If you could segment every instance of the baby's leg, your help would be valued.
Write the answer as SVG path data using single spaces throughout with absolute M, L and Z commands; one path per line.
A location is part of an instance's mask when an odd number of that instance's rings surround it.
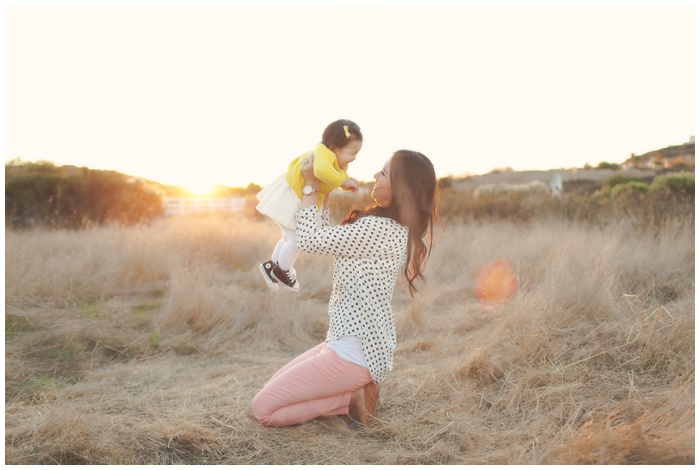
M 286 237 L 283 232 L 283 235 L 277 243 L 274 249 L 272 254 L 271 259 L 275 264 L 279 264 L 279 260 L 281 251 L 283 246 L 285 245 L 287 241 Z
M 280 241 L 275 249 L 277 255 L 277 260 L 273 259 L 279 266 L 282 270 L 287 271 L 291 269 L 299 254 L 299 250 L 297 246 L 297 239 L 295 231 L 285 227 L 282 227 L 283 233 L 283 240 Z

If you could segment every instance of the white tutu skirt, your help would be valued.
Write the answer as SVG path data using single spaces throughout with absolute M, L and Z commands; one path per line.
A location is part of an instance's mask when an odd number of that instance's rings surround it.
M 296 230 L 296 213 L 301 207 L 301 200 L 286 181 L 286 174 L 282 174 L 262 189 L 256 196 L 259 202 L 256 208 L 262 214 L 269 217 L 277 223 L 292 230 Z

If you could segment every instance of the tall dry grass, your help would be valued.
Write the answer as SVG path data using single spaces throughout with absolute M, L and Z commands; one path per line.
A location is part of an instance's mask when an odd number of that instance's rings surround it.
M 168 218 L 143 228 L 97 228 L 85 231 L 6 231 L 5 300 L 5 462 L 16 464 L 694 464 L 694 225 L 676 219 L 651 232 L 640 232 L 622 221 L 601 228 L 552 219 L 526 223 L 449 224 L 435 248 L 419 296 L 411 300 L 403 283 L 394 296 L 399 343 L 392 375 L 382 386 L 376 422 L 361 432 L 349 430 L 343 417 L 324 418 L 290 428 L 266 429 L 251 417 L 250 401 L 271 374 L 286 362 L 324 339 L 332 268 L 331 259 L 302 254 L 297 264 L 302 293 L 270 293 L 257 271 L 257 263 L 267 258 L 279 234 L 270 221 L 231 217 Z M 521 287 L 511 302 L 499 307 L 482 306 L 474 297 L 474 280 L 481 266 L 496 258 L 506 258 L 517 271 Z

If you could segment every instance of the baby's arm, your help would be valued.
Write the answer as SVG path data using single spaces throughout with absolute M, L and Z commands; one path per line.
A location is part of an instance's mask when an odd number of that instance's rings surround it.
M 354 178 L 350 178 L 345 180 L 341 186 L 341 188 L 347 191 L 357 191 L 359 187 L 359 181 Z
M 332 158 L 335 158 L 333 154 L 328 150 L 327 153 L 321 152 L 317 149 L 314 156 L 313 164 L 314 176 L 324 183 L 335 188 L 341 186 L 345 180 L 345 174 L 335 169 L 333 163 Z

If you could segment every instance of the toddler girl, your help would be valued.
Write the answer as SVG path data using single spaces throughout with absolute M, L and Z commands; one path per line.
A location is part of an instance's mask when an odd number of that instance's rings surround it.
M 281 175 L 265 187 L 257 196 L 259 203 L 256 210 L 269 217 L 279 225 L 282 231 L 282 237 L 276 245 L 270 260 L 260 264 L 259 268 L 268 286 L 275 292 L 279 291 L 278 283 L 292 292 L 298 292 L 300 288 L 293 265 L 299 254 L 296 236 L 296 212 L 301 208 L 301 199 L 303 195 L 317 194 L 319 210 L 327 194 L 337 188 L 355 192 L 358 188 L 358 180 L 349 177 L 346 171 L 349 164 L 354 161 L 362 146 L 363 137 L 358 125 L 349 120 L 341 119 L 328 125 L 322 134 L 322 140 L 313 151 L 306 152 L 291 162 L 286 173 Z M 321 182 L 320 186 L 316 189 L 310 185 L 306 185 L 301 169 L 302 162 L 309 154 L 314 154 L 314 174 Z M 324 216 L 328 218 L 328 213 L 324 210 Z

